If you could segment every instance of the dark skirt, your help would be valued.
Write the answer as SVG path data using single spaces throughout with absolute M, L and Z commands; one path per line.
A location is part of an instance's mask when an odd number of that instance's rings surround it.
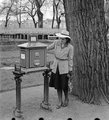
M 69 79 L 67 75 L 68 74 L 61 74 L 60 76 L 58 66 L 56 72 L 57 73 L 53 73 L 52 71 L 49 84 L 50 87 L 54 87 L 56 89 L 68 90 L 68 79 Z

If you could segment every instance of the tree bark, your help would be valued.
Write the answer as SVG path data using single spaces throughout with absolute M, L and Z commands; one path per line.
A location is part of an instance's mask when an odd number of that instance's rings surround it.
M 70 30 L 70 17 L 71 19 L 69 7 L 68 5 L 69 5 L 67 0 L 63 0 L 64 8 L 65 12 L 65 16 L 66 20 L 65 18 L 66 26 L 66 28 L 69 32 Z M 69 13 L 69 14 L 68 15 L 68 13 Z
M 103 97 L 109 104 L 109 73 L 108 54 L 108 46 L 106 35 L 107 35 L 107 31 L 105 22 L 104 5 L 104 0 L 63 0 L 64 2 L 64 6 L 65 10 L 66 18 L 67 29 L 69 30 L 71 37 L 73 41 L 74 49 L 74 68 L 73 66 L 74 73 L 72 78 L 72 82 L 73 86 L 72 93 L 78 96 L 81 100 L 85 102 L 98 104 L 100 103 L 100 99 L 103 95 Z

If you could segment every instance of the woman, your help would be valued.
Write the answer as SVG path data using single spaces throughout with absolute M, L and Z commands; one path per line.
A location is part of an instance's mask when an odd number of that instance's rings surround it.
M 60 39 L 56 41 L 47 47 L 48 50 L 54 49 L 54 56 L 55 56 L 53 65 L 52 66 L 52 72 L 49 86 L 54 88 L 58 90 L 57 91 L 59 102 L 57 106 L 57 109 L 61 108 L 62 106 L 64 107 L 68 106 L 69 99 L 68 98 L 68 73 L 71 73 L 73 64 L 73 47 L 70 43 L 71 39 L 69 36 L 69 32 L 67 31 L 62 31 L 61 33 L 57 33 L 56 36 L 60 38 Z M 62 94 L 64 92 L 65 99 L 63 103 Z

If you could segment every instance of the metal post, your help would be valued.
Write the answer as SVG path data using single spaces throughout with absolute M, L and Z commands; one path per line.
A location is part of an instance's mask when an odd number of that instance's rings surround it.
M 49 80 L 48 82 L 49 78 L 49 77 L 47 71 L 47 69 L 44 74 L 44 100 L 45 104 L 49 104 Z
M 43 108 L 47 110 L 51 110 L 50 111 L 52 110 L 49 103 L 49 76 L 50 78 L 49 72 L 52 70 L 48 69 L 46 70 L 45 70 L 43 74 L 44 78 L 44 97 L 42 103 L 40 104 L 41 108 Z
M 16 83 L 16 107 L 14 111 L 13 112 L 15 117 L 22 118 L 23 118 L 21 110 L 21 85 L 22 79 L 21 78 L 25 73 L 21 71 L 21 67 L 19 70 L 16 66 L 15 64 L 15 70 L 13 72 L 14 76 L 15 75 L 14 79 Z
M 21 114 L 21 81 L 22 81 L 19 77 L 16 81 L 16 104 L 18 116 L 19 118 Z

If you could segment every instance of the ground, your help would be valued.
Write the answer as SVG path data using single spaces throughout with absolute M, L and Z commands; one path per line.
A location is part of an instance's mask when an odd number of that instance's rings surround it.
M 65 108 L 57 109 L 56 110 L 57 98 L 57 94 L 55 89 L 50 88 L 49 93 L 49 103 L 51 104 L 53 111 L 48 111 L 41 108 L 40 107 L 40 103 L 42 102 L 43 98 L 43 79 L 42 72 L 38 72 L 40 73 L 34 73 L 22 76 L 22 108 L 24 119 L 25 120 L 38 120 L 39 117 L 44 117 L 45 120 L 67 120 L 68 117 L 70 117 L 74 120 L 94 120 L 95 117 L 98 117 L 102 119 L 100 120 L 109 120 L 109 105 L 107 105 L 104 101 L 102 105 L 95 105 L 83 103 L 74 96 L 69 94 L 69 100 L 70 98 L 69 106 Z M 13 74 L 12 73 L 12 72 L 14 68 L 14 64 L 19 62 L 19 51 L 17 50 L 13 50 L 15 51 L 0 51 L 0 58 L 1 62 L 0 69 L 0 86 L 1 84 L 0 91 L 0 120 L 11 120 L 11 119 L 13 116 L 13 110 L 15 109 L 16 103 L 15 83 Z M 49 55 L 48 53 L 47 58 L 48 61 L 53 59 L 53 57 L 50 53 Z
M 43 98 L 43 85 L 40 86 L 35 87 L 31 87 L 22 89 L 22 108 L 24 120 L 38 120 L 38 118 L 43 117 L 44 119 L 45 120 L 67 120 L 68 117 L 70 117 L 74 120 L 94 120 L 95 117 L 98 117 L 102 119 L 100 120 L 109 120 L 109 105 L 102 105 L 100 106 L 87 104 L 83 103 L 80 101 L 75 97 L 71 95 L 69 95 L 69 100 L 70 98 L 69 105 L 69 106 L 64 108 L 56 109 L 57 99 L 57 95 L 56 91 L 52 88 L 50 88 L 49 93 L 49 103 L 51 104 L 53 112 L 40 108 L 40 103 L 42 102 Z M 2 119 L 0 119 L 1 120 L 11 120 L 11 119 L 13 116 L 12 111 L 14 110 L 15 104 L 15 90 L 12 91 L 4 92 L 0 94 L 0 98 L 1 108 L 0 114 Z

